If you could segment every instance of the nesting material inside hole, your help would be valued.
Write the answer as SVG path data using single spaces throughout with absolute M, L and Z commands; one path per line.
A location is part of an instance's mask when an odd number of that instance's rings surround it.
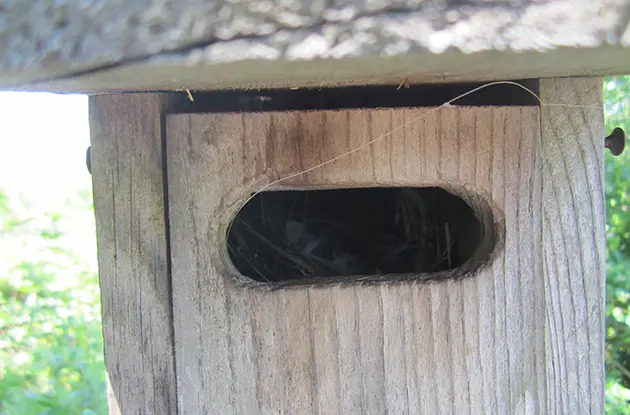
M 488 256 L 494 244 L 491 213 L 476 211 L 461 198 L 439 187 L 413 188 L 383 188 L 379 187 L 326 190 L 272 191 L 258 194 L 243 207 L 233 220 L 227 236 L 228 252 L 232 263 L 243 276 L 262 282 L 287 282 L 303 280 L 318 280 L 372 276 L 379 278 L 401 274 L 420 274 L 475 267 Z

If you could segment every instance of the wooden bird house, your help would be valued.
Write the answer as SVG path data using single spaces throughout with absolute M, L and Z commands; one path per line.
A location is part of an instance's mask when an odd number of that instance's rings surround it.
M 199 93 L 196 103 L 184 103 L 164 94 L 99 95 L 91 99 L 92 153 L 96 212 L 98 229 L 105 332 L 110 375 L 118 392 L 137 404 L 132 391 L 152 385 L 150 405 L 177 405 L 180 413 L 490 413 L 584 413 L 602 404 L 604 227 L 601 169 L 603 128 L 600 80 L 567 78 L 529 81 L 544 101 L 564 106 L 536 106 L 513 85 L 502 86 L 502 105 L 430 106 L 222 112 L 203 106 L 204 95 Z
M 603 128 L 601 80 L 589 76 L 628 71 L 630 59 L 626 2 L 552 0 L 548 2 L 485 1 L 400 3 L 353 2 L 343 5 L 314 2 L 273 2 L 263 6 L 185 2 L 169 5 L 147 0 L 143 7 L 99 1 L 102 20 L 124 15 L 114 34 L 103 32 L 112 25 L 85 24 L 97 11 L 92 4 L 47 14 L 35 7 L 24 16 L 13 4 L 3 11 L 33 30 L 0 31 L 9 48 L 0 53 L 0 86 L 90 94 L 91 151 L 109 401 L 111 414 L 338 414 L 582 414 L 603 412 L 605 238 L 603 184 Z M 51 32 L 38 20 L 60 19 Z M 484 81 L 518 80 L 492 86 Z

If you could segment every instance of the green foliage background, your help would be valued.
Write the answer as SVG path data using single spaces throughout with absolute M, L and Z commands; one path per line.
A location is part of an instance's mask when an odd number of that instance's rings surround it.
M 82 259 L 69 250 L 63 237 L 69 218 L 67 213 L 77 209 L 91 210 L 91 194 L 84 192 L 72 198 L 74 206 L 68 205 L 68 212 L 47 214 L 40 218 L 23 218 L 16 213 L 6 195 L 0 189 L 0 238 L 9 243 L 23 244 L 19 251 L 24 257 L 11 258 L 8 263 L 0 263 L 0 414 L 30 415 L 35 414 L 107 414 L 105 395 L 103 348 L 100 314 L 100 303 L 97 276 Z M 85 234 L 85 238 L 95 238 L 93 229 Z
M 50 213 L 41 218 L 20 217 L 5 194 L 0 189 L 0 239 L 12 238 L 28 247 L 37 246 L 0 267 L 0 414 L 107 414 L 99 296 L 97 276 L 82 259 L 68 249 L 63 239 L 65 223 L 71 219 L 71 210 Z M 606 153 L 607 275 L 606 336 L 606 414 L 630 415 L 630 279 L 628 273 L 630 262 L 630 154 L 630 149 L 617 159 Z M 630 133 L 630 75 L 605 79 L 604 88 L 606 132 L 619 125 Z M 79 208 L 91 210 L 91 195 L 85 191 L 72 199 L 80 204 Z M 93 229 L 84 236 L 94 239 Z
M 628 275 L 630 268 L 630 147 L 619 158 L 612 157 L 607 150 L 605 159 L 606 177 L 606 199 L 607 263 L 606 316 L 607 329 L 606 336 L 606 412 L 610 414 L 630 414 L 630 279 Z M 630 76 L 620 76 L 606 79 L 604 86 L 604 92 L 606 131 L 610 132 L 614 127 L 621 127 L 630 134 Z

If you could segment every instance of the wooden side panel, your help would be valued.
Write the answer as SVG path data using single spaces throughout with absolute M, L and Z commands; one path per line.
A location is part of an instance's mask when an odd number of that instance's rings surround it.
M 96 220 L 106 366 L 109 380 L 108 399 L 111 414 L 173 414 L 176 410 L 176 391 L 173 340 L 171 294 L 168 265 L 163 172 L 161 115 L 167 104 L 167 98 L 160 94 L 122 94 L 90 97 L 90 118 L 94 199 Z
M 558 363 L 544 326 L 547 286 L 542 271 L 542 167 L 540 161 L 540 119 L 537 107 L 504 107 L 464 108 L 455 107 L 442 109 L 359 110 L 244 114 L 180 114 L 167 117 L 167 149 L 172 251 L 175 342 L 180 413 L 498 413 L 533 414 L 558 409 L 548 396 L 577 394 L 546 376 Z M 219 252 L 230 213 L 237 203 L 270 181 L 313 166 L 404 124 L 403 128 L 345 158 L 291 180 L 290 186 L 360 186 L 374 183 L 417 186 L 443 184 L 461 186 L 486 198 L 494 206 L 497 220 L 505 226 L 505 240 L 499 244 L 491 263 L 471 278 L 434 283 L 400 281 L 377 285 L 348 284 L 341 286 L 298 287 L 276 290 L 237 287 Z M 553 335 L 563 339 L 565 334 L 560 328 Z
M 542 126 L 543 182 L 543 259 L 546 300 L 545 327 L 545 344 L 547 351 L 547 381 L 552 392 L 547 396 L 550 411 L 561 413 L 603 413 L 604 373 L 605 218 L 603 183 L 603 121 L 601 79 L 594 78 L 541 79 L 540 90 L 542 100 L 547 103 L 572 105 L 572 107 L 553 105 L 543 107 L 541 114 Z

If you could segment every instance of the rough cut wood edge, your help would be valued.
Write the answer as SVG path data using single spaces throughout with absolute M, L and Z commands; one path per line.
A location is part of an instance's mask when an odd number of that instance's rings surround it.
M 541 118 L 543 169 L 543 259 L 546 309 L 544 318 L 547 367 L 547 381 L 550 393 L 547 397 L 549 413 L 581 414 L 592 413 L 603 413 L 604 375 L 605 213 L 603 190 L 603 135 L 602 83 L 600 78 L 562 78 L 540 80 L 541 99 L 546 103 L 583 105 L 591 108 L 544 106 L 541 111 Z
M 180 114 L 167 117 L 168 164 L 178 388 L 180 413 L 298 413 L 549 414 L 547 396 L 575 392 L 549 389 L 563 386 L 546 381 L 546 375 L 558 362 L 545 359 L 545 287 L 542 272 L 541 222 L 542 218 L 539 113 L 537 107 L 452 107 L 433 112 L 429 108 L 326 111 L 244 114 Z M 475 277 L 430 284 L 407 280 L 371 285 L 354 284 L 302 287 L 272 291 L 234 287 L 217 251 L 221 215 L 234 200 L 239 200 L 273 179 L 310 167 L 407 122 L 407 126 L 355 154 L 295 179 L 291 185 L 358 185 L 378 182 L 391 185 L 458 184 L 486 195 L 505 213 L 505 249 Z
M 162 113 L 168 105 L 168 99 L 162 94 L 129 94 L 91 97 L 89 102 L 94 200 L 96 221 L 106 369 L 108 373 L 108 400 L 110 414 L 174 414 L 176 410 L 176 387 L 174 365 L 171 290 L 169 273 L 163 177 L 162 140 Z
M 126 91 L 182 91 L 185 87 L 193 91 L 268 88 L 311 88 L 374 85 L 391 85 L 433 83 L 489 81 L 496 80 L 570 76 L 597 76 L 612 75 L 630 72 L 630 47 L 602 46 L 598 48 L 574 48 L 560 47 L 552 51 L 536 52 L 487 51 L 470 54 L 454 51 L 437 54 L 422 52 L 386 58 L 378 54 L 358 58 L 302 60 L 291 61 L 277 60 L 241 60 L 234 62 L 222 62 L 211 60 L 193 65 L 191 56 L 204 51 L 193 51 L 188 53 L 157 57 L 118 65 L 38 82 L 19 81 L 12 84 L 0 85 L 0 89 L 15 89 L 33 91 L 94 93 L 106 93 Z

